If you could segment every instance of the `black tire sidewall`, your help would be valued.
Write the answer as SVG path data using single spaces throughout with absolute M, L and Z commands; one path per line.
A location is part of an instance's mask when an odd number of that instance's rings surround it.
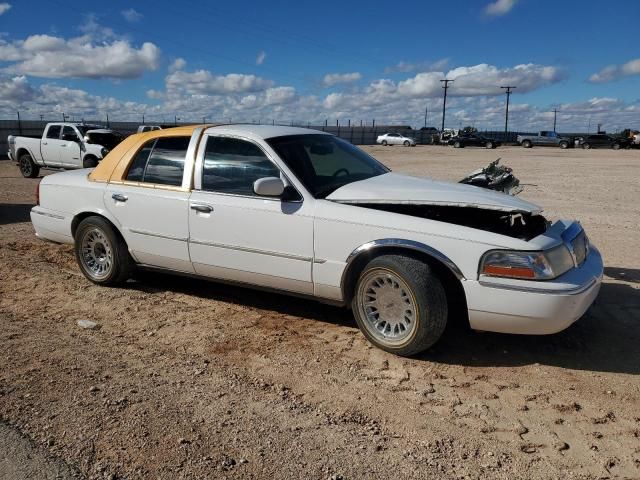
M 428 265 L 411 257 L 400 255 L 384 255 L 374 259 L 364 268 L 357 283 L 352 302 L 352 309 L 354 317 L 361 331 L 367 340 L 378 348 L 397 355 L 406 356 L 414 355 L 431 347 L 441 336 L 446 325 L 447 317 L 447 301 L 445 292 L 441 282 L 431 271 Z M 401 277 L 411 290 L 411 293 L 415 299 L 417 312 L 416 319 L 417 326 L 412 334 L 405 342 L 399 345 L 388 345 L 380 343 L 368 330 L 365 319 L 361 318 L 358 302 L 358 291 L 361 278 L 373 269 L 386 269 Z
M 21 174 L 24 178 L 34 178 L 38 176 L 39 172 L 39 168 L 33 161 L 32 157 L 27 153 L 23 153 L 18 160 L 20 170 Z M 25 174 L 24 170 L 22 165 L 24 161 L 28 162 L 30 166 L 30 170 L 28 174 Z

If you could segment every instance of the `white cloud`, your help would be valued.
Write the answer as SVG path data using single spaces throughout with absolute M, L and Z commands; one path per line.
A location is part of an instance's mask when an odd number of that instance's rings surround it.
M 262 65 L 264 62 L 266 58 L 266 53 L 265 51 L 261 51 L 257 56 L 255 61 L 256 65 Z
M 506 85 L 517 86 L 516 93 L 525 93 L 559 81 L 564 78 L 564 72 L 557 67 L 532 64 L 523 64 L 501 69 L 486 63 L 473 66 L 458 67 L 446 73 L 440 72 L 434 72 L 420 73 L 409 79 L 399 82 L 398 90 L 401 95 L 416 97 L 425 96 L 437 96 L 441 94 L 441 84 L 440 80 L 446 78 L 455 80 L 450 86 L 449 93 L 454 96 L 497 95 L 503 93 L 500 87 Z
M 326 74 L 323 79 L 323 85 L 327 87 L 333 86 L 337 84 L 354 82 L 360 80 L 362 77 L 359 72 L 354 72 L 350 73 L 346 73 L 342 74 L 338 73 Z
M 400 61 L 395 65 L 384 68 L 384 74 L 395 73 L 406 73 L 420 71 L 418 72 L 435 71 L 440 71 L 447 67 L 449 61 L 448 57 L 434 62 L 410 62 Z
M 629 61 L 622 65 L 611 65 L 590 76 L 589 81 L 593 83 L 605 83 L 617 80 L 629 76 L 640 75 L 640 58 Z
M 0 3 L 0 15 L 1 15 L 5 13 L 10 9 L 11 9 L 12 5 L 8 3 Z
M 484 11 L 486 15 L 493 16 L 501 16 L 506 14 L 511 11 L 517 2 L 517 0 L 496 0 L 485 7 Z
M 90 18 L 83 28 L 85 35 L 69 39 L 43 34 L 30 36 L 25 39 L 8 42 L 0 39 L 0 61 L 11 63 L 3 70 L 10 73 L 47 78 L 90 78 L 94 79 L 109 78 L 127 79 L 140 77 L 146 70 L 155 70 L 159 64 L 160 50 L 154 43 L 146 42 L 137 48 L 124 39 L 114 39 L 114 34 L 110 29 L 99 26 Z
M 135 10 L 134 8 L 129 8 L 129 9 L 121 11 L 121 13 L 124 18 L 127 22 L 134 23 L 140 21 L 143 17 L 143 15 Z
M 200 70 L 192 72 L 187 72 L 179 70 L 168 75 L 165 80 L 168 92 L 184 92 L 190 94 L 195 94 L 214 95 L 218 94 L 252 92 L 261 91 L 265 90 L 273 85 L 273 81 L 253 75 L 231 73 L 226 75 L 216 75 L 207 70 Z
M 178 70 L 182 70 L 185 68 L 187 61 L 180 57 L 174 60 L 169 67 L 169 72 L 174 72 Z

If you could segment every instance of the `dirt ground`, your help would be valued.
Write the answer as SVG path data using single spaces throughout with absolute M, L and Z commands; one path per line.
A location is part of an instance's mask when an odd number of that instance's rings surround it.
M 348 311 L 299 299 L 150 273 L 122 289 L 94 287 L 79 273 L 70 247 L 36 241 L 28 217 L 37 181 L 20 178 L 16 165 L 0 161 L 0 478 L 90 478 L 133 479 L 302 478 L 323 479 L 400 478 L 640 478 L 640 252 L 638 244 L 640 217 L 640 151 L 578 150 L 502 148 L 494 151 L 437 147 L 363 147 L 396 171 L 454 180 L 500 156 L 526 185 L 522 197 L 543 205 L 549 218 L 579 218 L 606 260 L 606 277 L 599 299 L 584 318 L 562 333 L 542 337 L 514 336 L 473 332 L 463 325 L 452 325 L 434 348 L 413 360 L 396 357 L 369 346 L 358 331 Z M 43 462 L 39 477 L 12 473 L 26 470 L 35 457 Z M 94 320 L 101 328 L 85 331 L 75 323 L 80 319 Z

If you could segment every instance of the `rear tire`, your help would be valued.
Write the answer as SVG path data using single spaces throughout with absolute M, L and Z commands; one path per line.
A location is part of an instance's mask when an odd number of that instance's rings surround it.
M 92 282 L 99 285 L 113 286 L 122 284 L 131 277 L 134 267 L 134 263 L 129 253 L 125 241 L 107 220 L 98 216 L 90 216 L 81 221 L 76 230 L 74 240 L 74 248 L 77 261 L 83 274 Z
M 21 173 L 24 178 L 35 178 L 39 176 L 40 167 L 34 163 L 31 157 L 28 153 L 25 153 L 19 157 L 19 168 Z
M 616 143 L 615 142 L 612 146 L 612 149 L 617 150 L 619 150 L 621 148 L 620 144 Z
M 454 148 L 462 148 L 462 146 L 461 142 L 457 141 L 454 144 Z
M 485 148 L 486 147 L 488 149 L 493 149 L 494 147 L 493 143 L 491 142 L 486 142 Z
M 410 356 L 428 349 L 441 337 L 447 322 L 447 298 L 441 282 L 432 272 L 427 264 L 404 255 L 385 255 L 374 259 L 365 267 L 358 280 L 352 303 L 352 309 L 357 323 L 364 336 L 373 344 L 382 350 L 402 356 Z
M 587 150 L 590 149 L 591 149 L 591 145 L 587 143 L 584 143 L 582 146 L 582 148 Z
M 409 147 L 410 146 L 410 142 L 408 141 L 404 141 L 403 145 L 406 147 Z
M 560 142 L 559 146 L 560 146 L 561 149 L 567 149 L 569 145 L 568 142 Z
M 381 142 L 382 146 L 387 146 L 388 144 L 389 143 L 385 140 L 384 140 Z

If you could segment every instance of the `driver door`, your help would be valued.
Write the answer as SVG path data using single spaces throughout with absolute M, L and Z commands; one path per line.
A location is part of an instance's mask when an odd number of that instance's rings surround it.
M 81 144 L 82 140 L 79 135 L 79 132 L 71 126 L 65 125 L 63 128 L 59 145 L 59 159 L 61 167 L 81 167 L 82 165 Z
M 247 139 L 228 136 L 209 135 L 202 139 L 194 176 L 195 184 L 189 203 L 189 252 L 195 273 L 211 277 L 313 295 L 312 271 L 313 251 L 313 224 L 312 207 L 301 200 L 285 201 L 277 197 L 261 197 L 254 193 L 253 184 L 257 179 L 269 177 L 285 177 L 259 145 Z

